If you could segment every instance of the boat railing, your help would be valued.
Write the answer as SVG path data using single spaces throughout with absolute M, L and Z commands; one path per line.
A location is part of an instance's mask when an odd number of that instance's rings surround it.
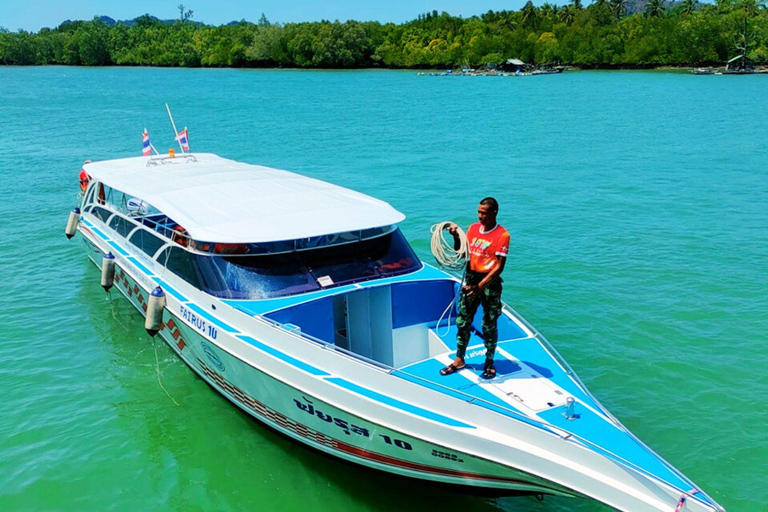
M 152 156 L 147 162 L 146 166 L 149 167 L 160 165 L 180 164 L 183 163 L 198 162 L 197 158 L 192 154 L 185 153 L 181 154 L 175 154 L 174 156 L 166 155 Z
M 661 481 L 681 494 L 691 495 L 695 491 L 700 494 L 704 494 L 697 487 L 684 489 L 658 477 L 657 475 L 611 451 L 600 445 L 560 427 L 535 417 L 529 416 L 511 408 L 476 397 L 467 394 L 459 390 L 447 387 L 428 379 L 400 370 L 393 369 L 389 373 L 396 372 L 407 375 L 410 381 L 421 381 L 426 388 L 438 388 L 449 396 L 456 396 L 468 403 L 478 405 L 497 414 L 513 418 L 524 423 L 532 424 L 552 433 L 565 441 L 583 445 L 595 451 L 609 456 L 611 460 L 627 467 L 643 475 L 652 480 Z M 651 454 L 658 458 L 665 467 L 680 478 L 687 480 L 679 471 L 662 458 L 630 432 L 614 418 L 610 416 L 619 428 Z M 541 337 L 537 335 L 537 339 L 541 341 Z
M 611 420 L 616 427 L 629 436 L 644 449 L 658 458 L 666 468 L 674 474 L 684 478 L 677 469 L 657 454 L 646 444 L 625 427 L 588 389 L 565 359 L 547 339 L 519 313 L 507 303 L 503 303 L 503 308 L 517 320 L 523 324 L 532 332 L 534 336 L 574 381 L 579 387 L 599 408 L 604 415 Z M 639 467 L 602 447 L 583 439 L 581 441 L 598 448 L 603 451 L 620 460 L 631 467 L 645 474 L 653 475 Z M 684 490 L 677 488 L 675 489 L 685 492 Z
M 580 444 L 607 455 L 613 460 L 653 480 L 661 480 L 658 476 L 598 444 L 539 418 L 526 415 L 512 408 L 485 400 L 435 382 L 358 354 L 304 332 L 299 332 L 273 319 L 262 316 L 260 318 L 270 324 L 275 328 L 302 339 L 311 341 L 325 349 L 331 350 L 382 372 L 396 376 L 407 376 L 409 381 L 421 384 L 427 388 L 437 388 L 446 395 L 457 397 L 470 404 L 475 404 L 494 413 L 513 418 L 521 422 L 534 425 L 550 432 L 565 441 Z M 596 403 L 616 427 L 620 429 L 646 450 L 658 458 L 666 468 L 679 477 L 685 479 L 679 472 L 629 431 L 597 401 L 578 378 L 573 370 L 542 334 L 521 317 L 512 307 L 505 303 L 504 308 L 517 319 L 524 323 L 536 339 L 542 344 L 588 396 Z M 683 489 L 663 479 L 666 484 L 682 494 L 691 495 L 691 489 Z
M 570 365 L 554 346 L 547 340 L 545 336 L 541 333 L 532 325 L 519 313 L 507 303 L 503 303 L 503 309 L 526 327 L 531 333 L 541 344 L 564 370 L 569 377 L 571 377 L 578 386 L 600 409 L 616 426 L 628 433 L 629 432 L 600 402 L 589 390 Z

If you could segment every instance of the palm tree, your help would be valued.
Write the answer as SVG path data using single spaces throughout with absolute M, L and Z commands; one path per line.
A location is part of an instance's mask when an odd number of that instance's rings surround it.
M 608 0 L 595 0 L 592 5 L 599 8 L 599 7 L 608 6 L 609 4 Z
M 583 10 L 583 5 L 581 0 L 571 0 L 571 6 L 573 7 L 574 11 L 579 11 Z
M 665 11 L 664 0 L 649 0 L 648 5 L 647 3 L 645 14 L 649 17 L 664 17 Z
M 572 5 L 567 5 L 560 8 L 559 15 L 560 21 L 569 25 L 572 24 L 575 18 L 575 11 Z
M 528 0 L 521 10 L 523 24 L 530 24 L 534 28 L 536 27 L 537 23 L 538 14 L 537 9 L 533 4 L 532 0 Z
M 753 17 L 759 14 L 761 7 L 764 8 L 765 4 L 762 0 L 740 0 L 736 3 L 735 7 L 743 11 L 746 16 Z
M 715 0 L 715 4 L 717 8 L 720 13 L 727 13 L 731 11 L 735 2 L 732 0 Z
M 553 8 L 554 6 L 548 2 L 544 2 L 541 6 L 540 5 L 539 12 L 542 18 L 552 18 L 552 14 Z
M 697 4 L 698 4 L 698 0 L 683 0 L 682 5 L 681 3 L 682 8 L 681 13 L 685 15 L 691 15 L 695 12 Z
M 610 2 L 611 11 L 617 19 L 620 19 L 626 15 L 626 0 L 609 0 Z

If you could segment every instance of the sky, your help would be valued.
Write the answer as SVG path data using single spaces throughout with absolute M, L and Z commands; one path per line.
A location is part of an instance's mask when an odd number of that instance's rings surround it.
M 117 20 L 127 20 L 148 13 L 162 19 L 173 19 L 179 16 L 178 4 L 182 3 L 193 12 L 193 20 L 213 25 L 218 25 L 243 19 L 256 23 L 263 12 L 271 22 L 319 21 L 323 19 L 344 21 L 349 19 L 399 23 L 414 19 L 421 13 L 436 10 L 466 17 L 483 13 L 489 10 L 519 10 L 526 0 L 317 0 L 263 0 L 259 2 L 246 0 L 21 0 L 0 0 L 0 26 L 12 31 L 22 29 L 35 32 L 44 27 L 55 27 L 65 20 L 90 20 L 95 16 L 105 15 Z

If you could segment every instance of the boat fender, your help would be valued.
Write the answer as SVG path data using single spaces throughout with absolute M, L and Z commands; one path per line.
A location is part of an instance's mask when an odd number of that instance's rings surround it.
M 106 253 L 102 259 L 101 276 L 101 281 L 100 283 L 104 290 L 108 292 L 111 288 L 113 286 L 115 269 L 115 256 L 110 252 Z
M 159 285 L 151 292 L 148 303 L 145 322 L 145 328 L 150 336 L 155 336 L 160 330 L 163 318 L 163 312 L 165 305 L 165 294 Z
M 72 238 L 76 232 L 80 217 L 81 212 L 79 208 L 74 208 L 69 214 L 69 215 L 65 230 L 65 234 L 69 240 Z

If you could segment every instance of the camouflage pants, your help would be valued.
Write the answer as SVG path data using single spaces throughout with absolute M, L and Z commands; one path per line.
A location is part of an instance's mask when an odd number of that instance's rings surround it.
M 486 360 L 492 360 L 494 356 L 498 339 L 497 320 L 501 313 L 502 278 L 498 277 L 483 290 L 469 297 L 463 291 L 459 300 L 458 313 L 456 321 L 458 329 L 457 342 L 457 357 L 464 357 L 471 333 L 471 327 L 479 305 L 483 306 L 482 332 L 486 349 Z M 468 270 L 466 274 L 466 285 L 477 285 L 486 275 Z

